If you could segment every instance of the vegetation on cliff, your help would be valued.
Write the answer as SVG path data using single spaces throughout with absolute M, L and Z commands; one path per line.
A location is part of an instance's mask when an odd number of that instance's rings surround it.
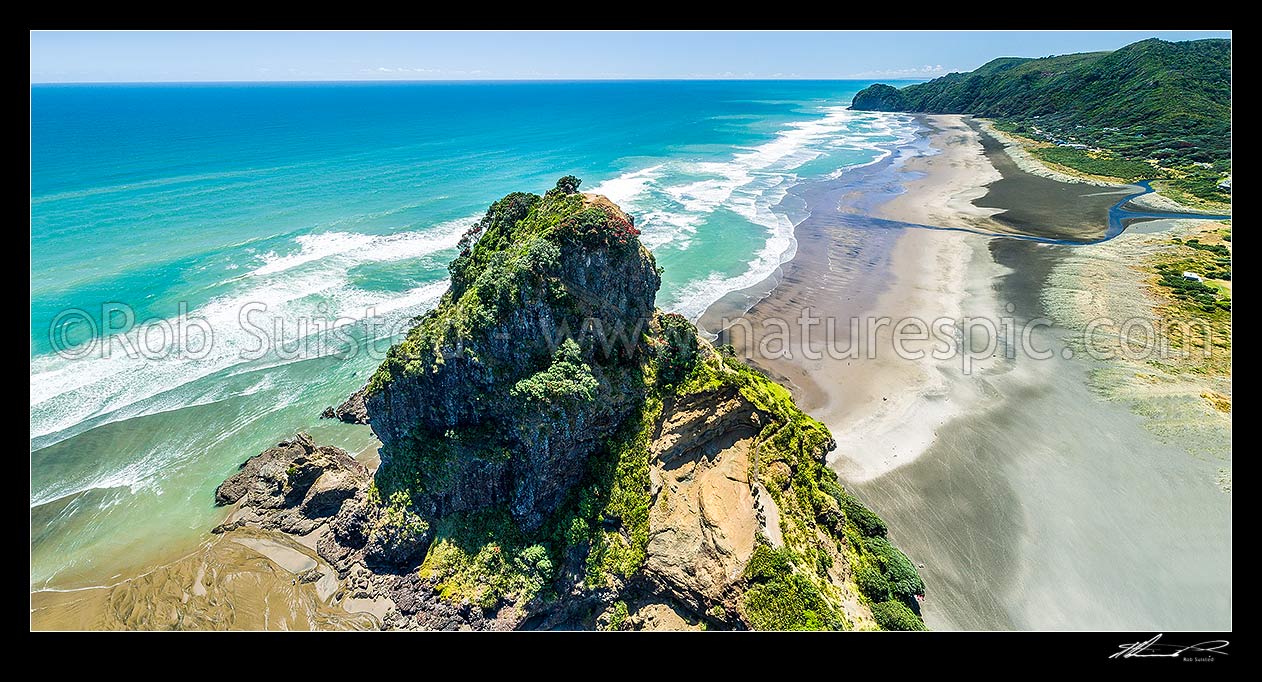
M 640 245 L 632 220 L 604 197 L 577 194 L 578 180 L 567 176 L 543 196 L 516 192 L 495 203 L 463 241 L 461 255 L 451 264 L 452 288 L 390 352 L 365 389 L 368 421 L 383 442 L 382 463 L 371 484 L 345 488 L 318 550 L 344 575 L 368 567 L 368 594 L 388 595 L 403 613 L 403 626 L 546 627 L 562 624 L 620 629 L 642 622 L 636 610 L 648 600 L 665 601 L 713 627 L 772 629 L 923 628 L 914 610 L 924 587 L 908 559 L 885 540 L 886 524 L 841 487 L 824 458 L 833 445 L 828 429 L 796 408 L 787 390 L 736 358 L 730 348 L 715 350 L 686 318 L 653 309 L 660 279 L 651 254 Z M 285 450 L 272 453 L 277 465 L 302 454 Z M 256 478 L 243 473 L 231 489 L 246 489 Z M 270 520 L 270 507 L 254 514 Z
M 1000 128 L 1036 141 L 1053 143 L 1036 154 L 1046 160 L 1084 173 L 1128 180 L 1162 178 L 1171 189 L 1208 201 L 1225 202 L 1230 196 L 1217 186 L 1230 169 L 1231 137 L 1231 42 L 1222 38 L 1174 43 L 1151 38 L 1111 51 L 1035 58 L 998 58 L 969 73 L 956 73 L 898 89 L 879 83 L 856 94 L 852 108 L 860 110 L 971 114 L 997 119 Z
M 380 484 L 386 494 L 406 487 L 423 515 L 436 516 L 506 507 L 518 523 L 534 531 L 551 515 L 583 473 L 588 456 L 603 445 L 600 434 L 617 429 L 640 405 L 639 338 L 649 321 L 660 279 L 651 255 L 640 245 L 631 219 L 606 199 L 577 193 L 578 179 L 566 176 L 543 196 L 517 192 L 496 202 L 462 240 L 462 254 L 450 264 L 451 286 L 435 309 L 419 318 L 404 340 L 392 348 L 365 388 L 365 401 L 373 429 L 383 442 Z
M 651 324 L 642 364 L 644 400 L 639 409 L 589 460 L 586 475 L 556 515 L 537 533 L 522 533 L 505 513 L 469 516 L 438 524 L 438 539 L 419 571 L 438 578 L 443 595 L 492 608 L 508 597 L 520 605 L 535 599 L 540 607 L 558 596 L 541 577 L 539 565 L 562 570 L 568 560 L 579 560 L 585 589 L 620 592 L 640 580 L 648 554 L 651 509 L 653 505 L 651 440 L 660 427 L 664 405 L 732 388 L 769 417 L 755 437 L 757 457 L 751 464 L 753 479 L 769 491 L 781 513 L 782 546 L 776 549 L 761 535 L 743 573 L 735 614 L 719 610 L 699 615 L 708 619 L 760 629 L 850 629 L 856 626 L 842 605 L 848 593 L 871 605 L 875 625 L 888 629 L 924 629 L 912 609 L 925 588 L 910 561 L 885 539 L 885 523 L 844 489 L 823 461 L 832 441 L 825 427 L 797 409 L 787 391 L 749 366 L 699 341 L 694 327 L 680 316 L 661 314 Z M 875 605 L 897 601 L 901 620 L 881 619 Z M 876 576 L 882 586 L 878 592 L 855 585 L 861 570 Z M 522 555 L 546 550 L 546 561 L 522 561 Z

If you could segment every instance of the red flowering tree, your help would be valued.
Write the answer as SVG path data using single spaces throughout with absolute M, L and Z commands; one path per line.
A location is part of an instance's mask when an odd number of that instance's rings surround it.
M 558 227 L 558 233 L 565 242 L 582 245 L 590 248 L 604 246 L 627 246 L 635 243 L 640 233 L 630 220 L 609 207 L 591 206 L 564 220 Z

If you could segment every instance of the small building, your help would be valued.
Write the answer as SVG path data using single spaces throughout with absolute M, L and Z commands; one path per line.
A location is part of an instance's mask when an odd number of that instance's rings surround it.
M 1217 185 L 1218 189 L 1228 193 L 1232 192 L 1231 191 L 1231 176 L 1227 176 L 1227 177 L 1221 180 Z
M 1191 280 L 1199 282 L 1203 282 L 1203 277 L 1195 272 L 1185 271 L 1181 274 L 1184 279 Z

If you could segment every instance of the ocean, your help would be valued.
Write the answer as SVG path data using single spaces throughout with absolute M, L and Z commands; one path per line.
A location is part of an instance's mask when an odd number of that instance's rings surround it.
M 224 512 L 213 506 L 213 489 L 245 459 L 300 429 L 355 452 L 374 446 L 370 430 L 316 418 L 366 381 L 391 337 L 438 300 L 460 236 L 494 200 L 512 191 L 544 192 L 563 174 L 581 177 L 583 190 L 604 193 L 631 213 L 664 273 L 658 305 L 694 318 L 726 293 L 758 283 L 794 254 L 793 228 L 806 214 L 787 189 L 881 160 L 915 131 L 907 116 L 846 111 L 852 96 L 869 82 L 643 82 L 265 84 L 33 86 L 31 90 L 31 588 L 63 590 L 111 583 L 154 564 L 192 551 Z

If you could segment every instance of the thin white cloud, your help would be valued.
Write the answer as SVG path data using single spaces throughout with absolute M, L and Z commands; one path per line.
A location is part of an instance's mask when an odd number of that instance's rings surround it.
M 940 64 L 927 64 L 922 66 L 870 71 L 847 75 L 845 78 L 887 78 L 891 79 L 908 78 L 936 78 L 956 70 L 946 68 Z
M 444 72 L 438 69 L 415 67 L 395 67 L 379 66 L 374 68 L 367 68 L 361 69 L 361 73 L 405 74 L 439 74 Z

